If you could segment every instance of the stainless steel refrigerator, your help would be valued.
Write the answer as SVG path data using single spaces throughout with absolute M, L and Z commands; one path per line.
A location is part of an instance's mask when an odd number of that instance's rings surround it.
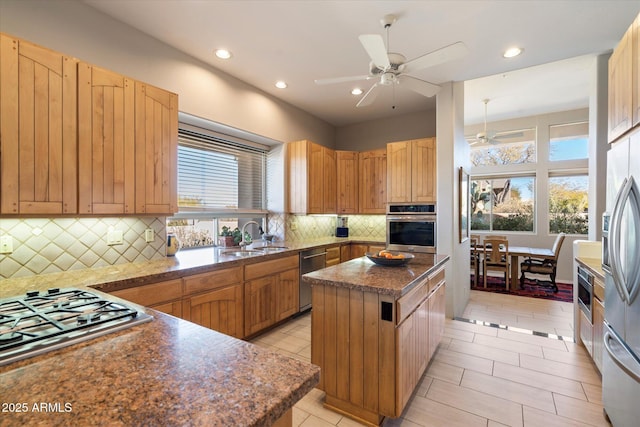
M 636 131 L 634 135 L 624 138 L 612 145 L 608 153 L 607 162 L 607 211 L 603 223 L 603 269 L 605 273 L 605 315 L 602 381 L 603 385 L 603 403 L 606 412 L 614 427 L 640 426 L 640 131 Z

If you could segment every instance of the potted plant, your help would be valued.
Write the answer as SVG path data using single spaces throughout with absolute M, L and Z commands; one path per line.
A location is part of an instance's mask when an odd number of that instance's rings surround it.
M 219 245 L 226 247 L 234 246 L 234 230 L 231 230 L 231 228 L 227 226 L 223 226 L 221 231 L 219 234 L 220 238 L 219 241 Z

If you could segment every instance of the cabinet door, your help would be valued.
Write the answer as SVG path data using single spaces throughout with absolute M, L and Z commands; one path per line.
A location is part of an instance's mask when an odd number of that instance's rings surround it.
M 243 317 L 242 284 L 237 284 L 190 297 L 183 304 L 183 308 L 185 319 L 198 324 L 241 339 L 244 336 Z
M 245 335 L 251 335 L 275 323 L 276 321 L 276 306 L 277 296 L 276 292 L 277 280 L 277 275 L 272 275 L 245 282 Z
M 327 252 L 326 257 L 326 261 L 325 266 L 327 267 L 339 264 L 341 261 L 341 248 L 338 246 L 334 246 L 336 247 L 327 248 L 326 251 Z
M 0 151 L 2 155 L 0 161 L 0 214 L 66 214 L 77 213 L 77 75 L 76 60 L 61 54 L 6 35 L 0 35 L 0 135 Z
M 350 260 L 351 259 L 351 245 L 349 244 L 345 244 L 347 245 L 342 245 L 340 249 L 340 262 L 345 262 Z
M 323 146 L 323 200 L 322 213 L 335 214 L 337 211 L 337 197 L 336 193 L 337 189 L 336 151 Z
M 608 116 L 609 142 L 612 142 L 632 127 L 632 98 L 633 46 L 633 31 L 631 30 L 625 33 L 609 59 L 609 83 L 608 104 L 609 118 Z
M 633 24 L 633 55 L 633 62 L 632 69 L 633 75 L 632 92 L 633 100 L 632 98 L 633 114 L 633 126 L 640 124 L 640 13 L 636 18 Z
M 358 213 L 358 153 L 351 151 L 336 151 L 337 161 L 337 212 L 340 214 L 353 214 Z
M 421 202 L 436 203 L 436 178 L 437 180 L 436 143 L 435 138 L 427 138 L 418 140 L 412 141 L 411 150 L 411 167 L 410 171 L 411 179 L 411 202 Z
M 144 306 L 153 307 L 169 302 L 180 301 L 182 294 L 182 279 L 175 279 L 124 289 L 115 291 L 109 293 L 115 296 Z
M 439 344 L 444 333 L 445 300 L 445 286 L 443 282 L 432 294 L 429 299 L 429 355 L 428 359 L 430 360 L 435 352 Z
M 410 315 L 403 323 L 399 325 L 396 332 L 397 342 L 397 358 L 396 385 L 397 389 L 396 396 L 396 413 L 400 414 L 411 396 L 417 383 L 416 342 L 416 317 L 415 313 Z
M 429 341 L 430 314 L 429 310 L 430 308 L 429 299 L 425 299 L 421 305 L 416 310 L 414 314 L 415 318 L 416 354 L 416 375 L 418 380 L 422 376 L 426 369 L 430 359 L 430 339 Z
M 183 318 L 182 311 L 182 301 L 172 301 L 174 302 L 163 303 L 149 306 L 149 307 L 162 312 L 179 318 Z
M 299 311 L 299 269 L 294 269 L 278 274 L 276 294 L 276 321 L 285 319 L 295 314 Z
M 135 184 L 135 160 L 133 154 L 135 150 L 135 97 L 134 82 L 118 74 L 81 62 L 78 66 L 78 101 L 79 205 L 79 214 L 126 214 L 134 212 Z
M 356 258 L 363 257 L 368 250 L 368 245 L 356 244 L 351 244 L 350 247 L 350 259 L 354 259 Z
M 580 325 L 579 327 L 580 335 L 580 339 L 590 355 L 593 357 L 593 326 L 588 319 L 584 313 L 580 309 L 579 316 L 579 321 Z
M 378 214 L 382 214 L 386 213 L 387 193 L 387 149 L 378 149 L 359 153 L 359 172 L 360 176 L 359 183 L 359 193 L 360 191 L 359 205 L 360 213 Z
M 308 187 L 306 195 L 307 195 L 307 213 L 324 213 L 324 180 L 325 180 L 323 167 L 324 161 L 324 150 L 322 146 L 311 142 L 307 142 L 307 152 L 308 172 L 307 183 Z
M 136 191 L 135 195 L 136 213 L 162 215 L 177 213 L 177 146 L 178 124 L 178 102 L 177 95 L 169 92 L 137 81 L 135 85 L 136 133 L 135 169 L 136 183 Z
M 600 372 L 602 372 L 602 360 L 604 344 L 604 305 L 597 298 L 593 298 L 593 355 L 593 359 Z
M 404 202 L 411 202 L 411 141 L 401 141 L 387 144 L 387 199 L 389 203 Z

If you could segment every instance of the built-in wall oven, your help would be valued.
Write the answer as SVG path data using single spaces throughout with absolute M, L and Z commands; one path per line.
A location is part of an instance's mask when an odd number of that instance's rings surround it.
M 593 322 L 592 315 L 593 289 L 593 275 L 584 268 L 578 266 L 577 270 L 578 286 L 578 303 L 580 308 L 590 322 Z
M 388 249 L 401 251 L 416 252 L 435 253 L 437 246 L 437 231 L 436 208 L 436 204 L 391 204 L 387 205 L 386 227 L 387 236 L 386 243 Z

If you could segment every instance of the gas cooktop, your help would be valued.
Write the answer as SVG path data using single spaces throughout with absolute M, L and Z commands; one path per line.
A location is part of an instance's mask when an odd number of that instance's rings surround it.
M 71 288 L 63 289 L 53 288 L 44 292 L 32 291 L 22 296 L 0 299 L 0 366 L 74 344 L 152 320 L 152 316 L 118 302 L 112 301 L 89 291 Z

